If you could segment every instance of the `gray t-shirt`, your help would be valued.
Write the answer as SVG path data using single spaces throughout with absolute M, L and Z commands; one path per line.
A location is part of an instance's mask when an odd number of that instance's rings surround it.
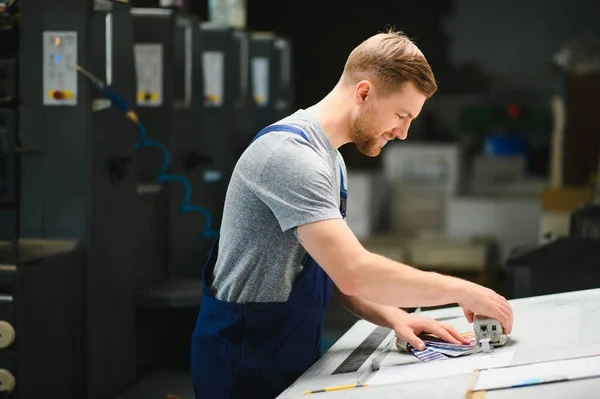
M 317 120 L 302 109 L 277 123 L 295 126 L 303 130 L 309 141 L 294 133 L 273 131 L 262 136 L 249 146 L 237 162 L 228 187 L 220 233 L 219 251 L 214 273 L 213 289 L 218 299 L 230 302 L 283 302 L 287 300 L 296 279 L 302 270 L 301 262 L 306 252 L 296 238 L 296 226 L 323 220 L 340 218 L 340 165 L 344 174 L 344 185 L 347 181 L 345 165 L 342 156 L 332 145 Z

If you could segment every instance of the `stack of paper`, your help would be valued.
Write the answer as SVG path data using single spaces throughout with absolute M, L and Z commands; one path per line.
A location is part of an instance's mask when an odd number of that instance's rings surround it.
M 476 343 L 475 339 L 472 336 L 470 344 L 454 344 L 446 342 L 433 335 L 425 334 L 427 335 L 420 335 L 426 347 L 424 350 L 420 351 L 411 346 L 405 340 L 398 340 L 397 347 L 399 350 L 412 352 L 419 359 L 424 362 L 434 361 L 447 359 L 449 357 L 457 357 L 481 352 L 481 348 Z
M 424 362 L 429 362 L 431 361 L 444 360 L 448 358 L 443 354 L 439 353 L 428 348 L 427 348 L 423 350 L 418 350 L 412 347 L 410 349 L 415 356 L 420 360 Z
M 444 342 L 440 342 L 425 340 L 424 341 L 426 348 L 448 356 L 455 357 L 459 356 L 472 354 L 480 352 L 481 348 L 474 341 L 469 344 L 453 344 Z

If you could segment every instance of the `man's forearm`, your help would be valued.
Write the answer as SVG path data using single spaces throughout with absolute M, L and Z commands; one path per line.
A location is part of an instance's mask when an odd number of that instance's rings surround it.
M 379 326 L 393 328 L 400 321 L 398 320 L 403 316 L 408 314 L 401 309 L 391 306 L 377 304 L 359 297 L 345 295 L 335 286 L 335 295 L 345 308 L 356 316 Z
M 379 255 L 371 253 L 355 265 L 355 270 L 351 271 L 356 281 L 356 291 L 351 295 L 363 298 L 375 303 L 397 307 L 414 307 L 442 305 L 459 302 L 468 282 L 452 277 L 432 272 L 422 271 L 407 265 L 391 260 Z

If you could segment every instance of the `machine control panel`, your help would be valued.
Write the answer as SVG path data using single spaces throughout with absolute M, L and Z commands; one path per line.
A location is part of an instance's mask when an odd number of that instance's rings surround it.
M 252 75 L 252 80 L 253 96 L 257 105 L 261 107 L 266 107 L 269 103 L 269 86 L 270 70 L 269 58 L 265 57 L 253 57 L 251 65 Z
M 73 31 L 43 31 L 43 38 L 43 104 L 50 106 L 72 106 L 77 104 L 77 85 L 78 79 L 76 67 L 78 62 L 77 57 L 77 32 Z
M 161 44 L 149 43 L 135 43 L 134 50 L 137 79 L 137 105 L 147 107 L 160 107 L 163 103 L 163 48 Z
M 225 83 L 224 79 L 225 69 L 225 57 L 223 52 L 219 51 L 205 51 L 203 55 L 204 93 L 204 105 L 211 107 L 222 107 L 224 100 L 224 87 Z

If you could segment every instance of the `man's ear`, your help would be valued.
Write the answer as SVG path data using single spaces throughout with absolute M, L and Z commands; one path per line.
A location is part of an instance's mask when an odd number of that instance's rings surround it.
M 373 93 L 372 84 L 366 80 L 362 80 L 356 84 L 354 96 L 355 101 L 357 105 L 364 105 L 369 98 Z

